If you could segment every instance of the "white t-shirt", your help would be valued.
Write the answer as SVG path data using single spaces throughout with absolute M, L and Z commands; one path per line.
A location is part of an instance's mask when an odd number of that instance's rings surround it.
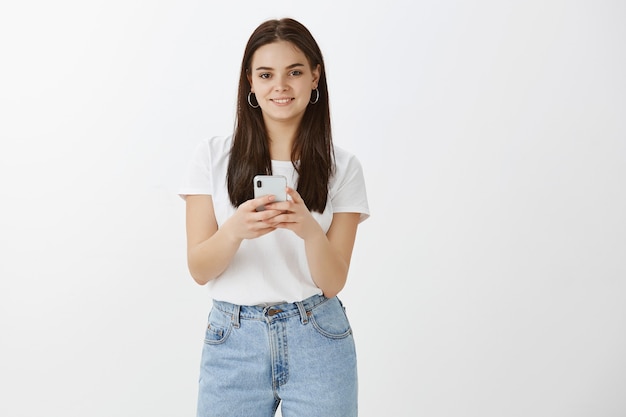
M 313 295 L 323 293 L 312 280 L 305 253 L 303 240 L 290 230 L 278 229 L 259 238 L 244 240 L 226 270 L 218 277 L 208 282 L 207 286 L 213 299 L 244 305 L 254 305 L 301 301 Z M 236 210 L 229 200 L 226 179 L 232 136 L 225 136 L 201 141 L 195 151 L 178 193 L 184 198 L 188 195 L 211 195 L 219 228 Z M 360 163 L 356 157 L 335 146 L 335 174 L 330 178 L 327 204 L 323 213 L 311 212 L 326 233 L 331 224 L 333 213 L 346 212 L 360 213 L 360 222 L 370 216 L 364 179 Z M 272 161 L 272 174 L 287 177 L 287 185 L 296 189 L 297 173 L 290 161 Z

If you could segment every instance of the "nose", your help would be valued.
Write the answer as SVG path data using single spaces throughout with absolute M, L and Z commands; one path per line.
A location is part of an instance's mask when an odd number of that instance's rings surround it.
M 274 78 L 275 81 L 274 90 L 278 92 L 287 90 L 288 88 L 287 78 L 283 75 L 276 75 Z

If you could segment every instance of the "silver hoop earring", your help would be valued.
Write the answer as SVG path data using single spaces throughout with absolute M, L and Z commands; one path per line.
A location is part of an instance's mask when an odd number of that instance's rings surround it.
M 248 103 L 250 106 L 251 107 L 255 109 L 260 107 L 257 100 L 257 105 L 253 105 L 251 101 L 251 95 L 254 93 L 250 92 L 249 91 L 247 98 Z
M 310 100 L 310 104 L 315 104 L 319 101 L 320 95 L 318 88 L 317 87 L 314 91 L 316 92 L 316 96 L 314 100 Z

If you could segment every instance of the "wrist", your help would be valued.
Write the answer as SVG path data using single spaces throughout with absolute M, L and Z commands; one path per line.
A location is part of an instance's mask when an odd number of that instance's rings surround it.
M 237 247 L 240 245 L 243 239 L 239 237 L 234 233 L 231 230 L 228 226 L 228 222 L 223 225 L 223 227 L 218 229 L 216 233 L 219 236 L 220 240 L 229 245 Z

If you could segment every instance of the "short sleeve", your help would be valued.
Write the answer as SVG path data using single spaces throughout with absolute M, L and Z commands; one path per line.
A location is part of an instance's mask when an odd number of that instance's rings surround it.
M 330 193 L 331 201 L 334 213 L 347 212 L 351 212 L 360 213 L 360 222 L 366 220 L 370 215 L 365 182 L 363 171 L 360 161 L 354 156 L 336 147 L 335 151 L 336 169 L 330 189 Z
M 212 195 L 214 191 L 212 172 L 210 168 L 210 164 L 211 158 L 208 141 L 202 140 L 196 147 L 193 153 L 179 187 L 178 194 L 184 199 L 189 195 Z

